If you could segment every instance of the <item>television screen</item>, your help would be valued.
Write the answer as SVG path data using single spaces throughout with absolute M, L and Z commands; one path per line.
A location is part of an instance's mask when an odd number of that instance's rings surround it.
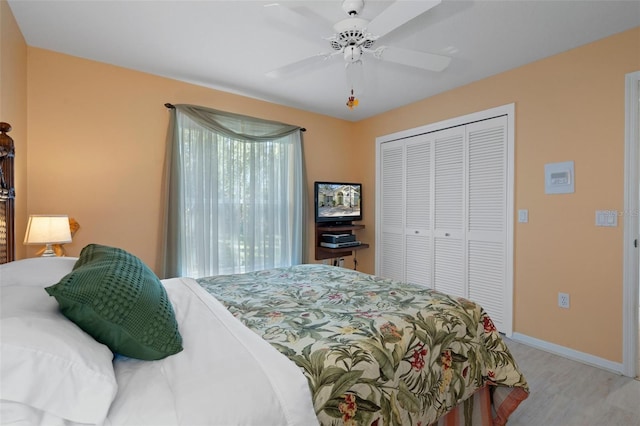
M 315 210 L 315 219 L 317 223 L 322 222 L 332 222 L 339 223 L 357 221 L 362 220 L 362 212 L 361 208 L 362 196 L 362 185 L 358 183 L 334 182 L 315 182 L 314 194 Z

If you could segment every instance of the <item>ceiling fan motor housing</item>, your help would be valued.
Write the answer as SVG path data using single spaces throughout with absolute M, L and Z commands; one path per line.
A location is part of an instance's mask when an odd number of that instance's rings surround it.
M 366 33 L 366 28 L 369 23 L 367 20 L 359 18 L 347 18 L 335 24 L 334 29 L 336 33 L 330 40 L 331 46 L 334 50 L 342 51 L 349 46 L 359 46 L 365 49 L 369 49 L 375 41 L 375 38 Z

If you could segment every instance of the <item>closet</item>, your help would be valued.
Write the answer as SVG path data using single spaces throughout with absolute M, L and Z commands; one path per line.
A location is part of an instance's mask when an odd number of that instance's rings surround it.
M 507 114 L 489 117 L 474 116 L 474 121 L 453 125 L 449 122 L 439 129 L 432 127 L 405 132 L 394 139 L 393 135 L 378 143 L 377 197 L 378 227 L 376 234 L 377 259 L 376 275 L 423 285 L 451 295 L 476 301 L 484 307 L 500 331 L 511 334 L 512 288 L 513 279 L 512 230 L 513 225 L 512 174 L 513 152 L 510 153 L 509 118 Z M 496 114 L 493 110 L 484 115 Z

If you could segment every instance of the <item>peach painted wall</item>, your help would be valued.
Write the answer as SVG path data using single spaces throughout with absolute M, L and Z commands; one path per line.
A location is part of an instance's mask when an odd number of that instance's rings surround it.
M 8 134 L 13 138 L 16 151 L 14 162 L 16 195 L 15 204 L 15 210 L 16 218 L 23 218 L 27 216 L 27 115 L 27 46 L 10 8 L 5 0 L 0 0 L 0 121 L 7 122 L 12 126 L 12 131 Z M 25 248 L 22 244 L 26 227 L 26 220 L 17 220 L 15 225 L 16 239 L 16 257 L 21 258 L 25 256 Z
M 515 102 L 516 137 L 515 142 L 515 209 L 529 209 L 529 224 L 515 224 L 514 307 L 514 331 L 616 362 L 622 362 L 623 228 L 595 228 L 595 210 L 623 210 L 624 120 L 625 74 L 640 70 L 640 27 L 599 41 L 354 124 L 359 144 L 359 156 L 367 166 L 362 179 L 369 188 L 375 186 L 375 141 L 376 137 Z M 544 163 L 575 160 L 575 193 L 567 195 L 544 195 Z M 571 307 L 568 311 L 557 307 L 557 292 L 570 293 Z M 375 204 L 371 197 L 366 202 L 366 211 L 373 211 Z
M 161 204 L 161 186 L 166 134 L 169 115 L 163 103 L 189 103 L 299 125 L 308 129 L 303 135 L 305 162 L 310 192 L 314 180 L 355 179 L 360 173 L 352 168 L 350 160 L 353 156 L 350 141 L 352 123 L 165 78 L 36 48 L 28 47 L 29 82 L 28 92 L 29 142 L 28 214 L 48 213 L 69 215 L 79 222 L 80 228 L 71 244 L 66 245 L 68 255 L 78 255 L 82 247 L 93 242 L 121 247 L 137 255 L 149 265 L 157 267 L 159 253 Z M 313 226 L 312 197 L 308 197 L 308 261 L 313 263 Z M 29 247 L 28 253 L 31 257 L 37 249 Z

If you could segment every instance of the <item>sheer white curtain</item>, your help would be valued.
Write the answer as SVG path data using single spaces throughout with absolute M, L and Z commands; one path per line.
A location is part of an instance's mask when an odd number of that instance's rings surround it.
M 300 128 L 189 105 L 177 105 L 172 113 L 173 127 L 170 132 L 170 177 L 168 202 L 167 233 L 165 240 L 165 277 L 174 276 L 200 277 L 221 274 L 240 273 L 302 263 L 304 189 Z

